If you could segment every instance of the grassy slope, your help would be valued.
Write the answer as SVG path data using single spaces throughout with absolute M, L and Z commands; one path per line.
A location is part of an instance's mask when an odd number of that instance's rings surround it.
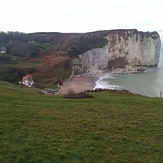
M 113 94 L 108 92 L 94 93 L 95 98 L 91 99 L 79 99 L 73 100 L 65 99 L 60 95 L 47 96 L 39 94 L 36 90 L 13 85 L 5 82 L 0 82 L 0 162 L 40 162 L 77 162 L 163 162 L 163 100 L 159 99 L 135 96 Z
M 39 63 L 35 63 L 30 61 L 21 61 L 17 62 L 8 64 L 10 63 L 2 64 L 0 64 L 0 68 L 7 67 L 20 68 L 28 68 L 35 67 L 41 65 Z

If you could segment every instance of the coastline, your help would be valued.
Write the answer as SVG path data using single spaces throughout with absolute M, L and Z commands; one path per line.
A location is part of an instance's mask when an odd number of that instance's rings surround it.
M 60 94 L 64 94 L 68 93 L 69 90 L 73 90 L 76 94 L 77 93 L 89 90 L 102 89 L 108 89 L 117 90 L 121 90 L 123 87 L 118 84 L 112 84 L 106 83 L 105 78 L 106 80 L 109 78 L 111 79 L 116 77 L 120 75 L 138 74 L 145 74 L 147 73 L 146 68 L 142 67 L 138 67 L 134 68 L 131 68 L 126 71 L 125 69 L 116 69 L 112 71 L 104 72 L 97 73 L 96 75 L 94 74 L 88 75 L 84 74 L 75 76 L 74 75 L 71 81 L 70 79 L 68 80 L 63 82 L 63 84 L 60 89 L 59 92 Z
M 68 93 L 69 90 L 73 90 L 76 94 L 77 93 L 89 90 L 93 90 L 101 88 L 103 89 L 107 89 L 110 87 L 106 84 L 102 83 L 100 83 L 102 78 L 106 78 L 104 77 L 108 76 L 107 78 L 112 76 L 112 72 L 105 72 L 101 73 L 98 73 L 95 75 L 92 74 L 90 75 L 81 74 L 83 75 L 77 75 L 72 78 L 72 80 L 68 79 L 68 80 L 63 82 L 62 86 L 60 88 L 59 92 L 60 94 L 64 94 Z

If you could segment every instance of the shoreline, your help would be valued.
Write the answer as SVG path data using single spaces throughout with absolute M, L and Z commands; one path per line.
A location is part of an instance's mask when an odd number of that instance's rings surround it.
M 88 90 L 92 90 L 101 88 L 102 89 L 106 89 L 121 90 L 121 87 L 117 85 L 108 85 L 100 81 L 101 78 L 105 78 L 105 76 L 112 77 L 112 75 L 123 75 L 130 74 L 147 73 L 146 70 L 147 69 L 143 67 L 139 68 L 141 67 L 137 68 L 129 68 L 127 71 L 123 69 L 114 69 L 116 70 L 105 72 L 95 74 L 97 75 L 90 74 L 92 75 L 87 75 L 85 74 L 73 76 L 72 80 L 68 79 L 68 80 L 63 82 L 63 84 L 60 89 L 59 92 L 61 94 L 65 94 L 69 92 L 69 90 L 73 90 L 76 93 L 83 92 Z

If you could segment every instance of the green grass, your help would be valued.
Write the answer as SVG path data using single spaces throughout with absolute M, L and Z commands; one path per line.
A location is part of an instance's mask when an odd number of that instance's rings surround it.
M 60 95 L 42 95 L 37 90 L 14 85 L 4 82 L 0 82 L 0 162 L 6 163 L 15 162 L 36 162 L 40 163 L 47 162 L 114 162 L 155 162 L 163 162 L 163 99 L 143 97 L 139 96 L 114 94 L 108 92 L 92 93 L 96 98 L 84 99 L 65 99 Z
M 51 89 L 57 89 L 57 85 L 55 84 L 49 83 L 47 84 L 41 84 L 45 87 Z
M 40 63 L 36 63 L 29 61 L 18 61 L 18 62 L 11 64 L 6 64 L 10 67 L 19 68 L 30 68 L 35 67 L 40 65 Z

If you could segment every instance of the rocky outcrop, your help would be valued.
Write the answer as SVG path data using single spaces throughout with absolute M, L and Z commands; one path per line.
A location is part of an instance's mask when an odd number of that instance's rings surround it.
M 109 41 L 108 42 L 104 47 L 92 49 L 84 53 L 79 55 L 78 58 L 73 58 L 74 72 L 76 74 L 90 73 L 92 74 L 96 73 L 99 71 L 118 68 L 124 68 L 130 66 L 157 66 L 159 61 L 161 42 L 159 34 L 156 32 L 142 32 L 138 31 L 135 29 L 129 30 L 116 30 L 108 31 L 108 33 L 105 38 Z

